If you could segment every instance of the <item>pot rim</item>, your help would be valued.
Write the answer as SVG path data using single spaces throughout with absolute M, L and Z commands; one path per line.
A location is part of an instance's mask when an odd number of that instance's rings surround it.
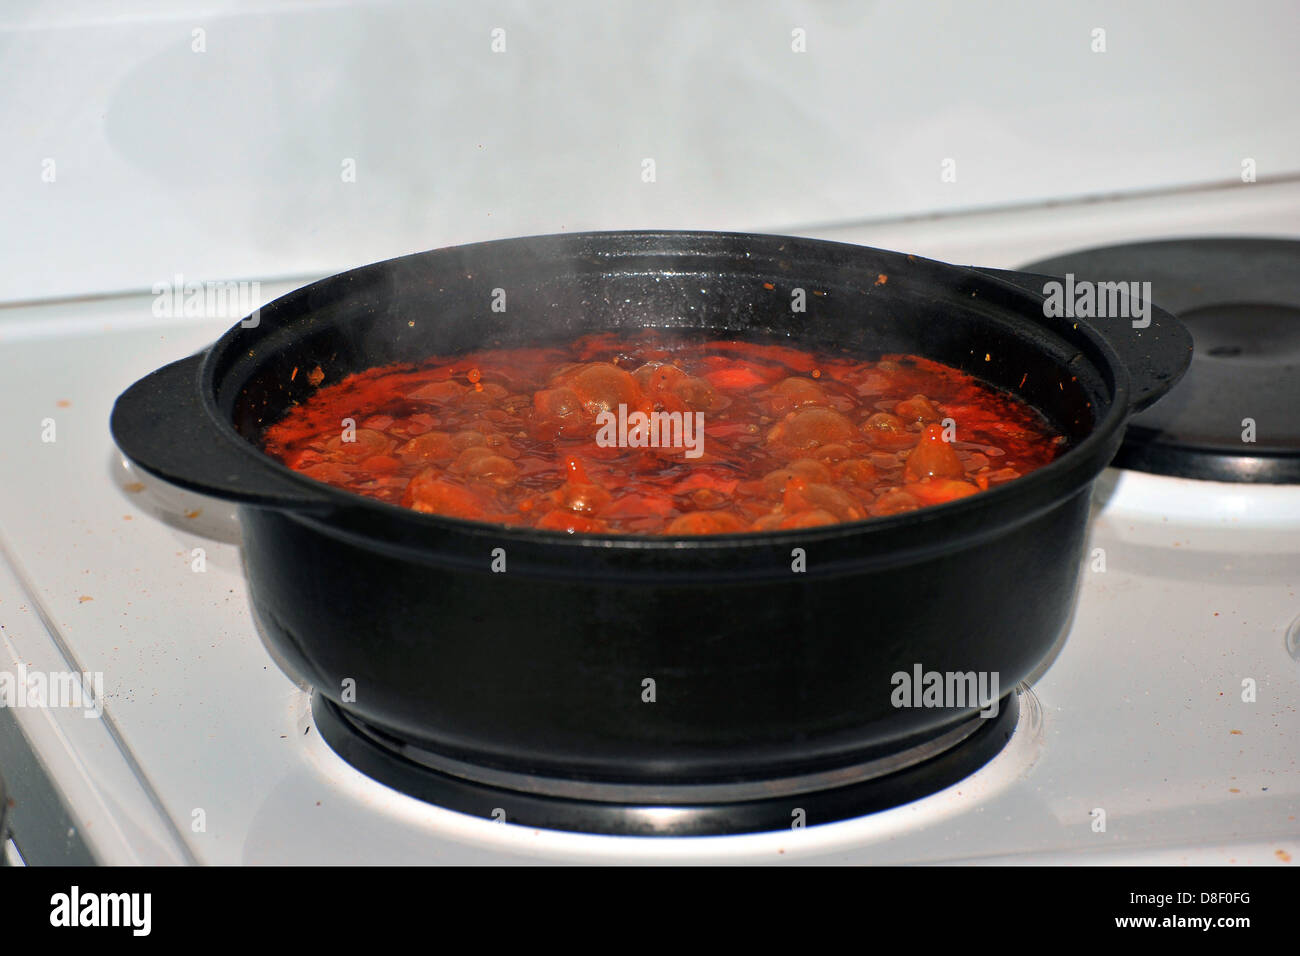
M 1067 492 L 1048 493 L 1049 487 L 1067 484 L 1071 492 L 1094 479 L 1114 454 L 1102 454 L 1133 412 L 1129 406 L 1131 386 L 1129 369 L 1111 343 L 1087 322 L 1078 320 L 1075 328 L 1103 358 L 1106 367 L 1097 370 L 1111 377 L 1109 408 L 1101 419 L 1095 420 L 1086 436 L 1043 467 L 1004 484 L 960 499 L 893 515 L 803 529 L 683 536 L 564 532 L 482 522 L 422 512 L 341 489 L 303 475 L 272 457 L 238 432 L 217 405 L 218 385 L 216 370 L 231 350 L 245 348 L 236 341 L 243 324 L 232 325 L 203 355 L 198 382 L 202 409 L 211 422 L 258 467 L 268 468 L 320 501 L 323 511 L 365 513 L 446 534 L 581 549 L 628 549 L 670 552 L 773 547 L 864 536 L 882 537 L 898 529 L 940 521 L 958 520 L 1005 506 L 1018 499 L 1025 503 L 1039 500 L 1041 508 L 1061 499 Z M 550 234 L 494 240 L 445 248 L 461 251 L 481 250 L 539 240 L 658 239 L 685 241 L 729 241 L 788 240 L 809 247 L 825 247 L 827 251 L 897 253 L 854 244 L 768 234 L 683 230 L 621 230 Z M 984 283 L 993 283 L 1011 297 L 1041 305 L 1044 298 L 975 267 L 957 265 L 910 255 L 909 262 L 922 263 Z M 347 275 L 430 254 L 423 252 L 373 263 L 317 280 L 265 305 L 259 312 L 264 316 L 286 300 Z M 1091 471 L 1086 480 L 1067 478 L 1075 471 Z M 1045 332 L 1069 344 L 1056 330 L 1043 326 Z M 276 508 L 275 504 L 248 503 L 252 506 Z M 1023 311 L 1010 314 L 1031 322 Z M 310 312 L 289 320 L 295 324 Z M 1001 521 L 993 531 L 1008 526 Z

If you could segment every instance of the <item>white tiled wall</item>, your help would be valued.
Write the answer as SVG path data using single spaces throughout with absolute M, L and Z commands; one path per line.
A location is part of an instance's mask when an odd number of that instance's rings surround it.
M 1300 174 L 1299 59 L 1294 51 L 1300 8 L 1296 3 L 1144 0 L 1082 3 L 870 2 L 441 2 L 419 4 L 259 2 L 11 2 L 0 13 L 0 302 L 144 288 L 180 273 L 192 280 L 324 273 L 418 249 L 485 238 L 576 229 L 650 227 L 799 230 L 859 221 L 1211 182 L 1240 182 L 1243 159 L 1253 159 L 1260 179 Z M 505 52 L 492 52 L 493 29 L 504 29 Z M 805 31 L 806 53 L 791 50 L 795 29 Z M 642 182 L 645 159 L 655 160 L 655 182 Z M 1093 52 L 1095 28 L 1104 29 L 1106 52 Z M 944 160 L 955 161 L 956 181 L 942 181 Z

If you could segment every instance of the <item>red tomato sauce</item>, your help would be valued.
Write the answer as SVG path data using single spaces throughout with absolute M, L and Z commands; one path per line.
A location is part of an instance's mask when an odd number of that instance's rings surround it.
M 415 510 L 463 519 L 576 533 L 695 535 L 805 528 L 895 514 L 962 498 L 1020 477 L 1052 461 L 1066 441 L 1029 405 L 952 367 L 910 355 L 887 355 L 872 361 L 753 341 L 696 340 L 649 330 L 634 335 L 603 333 L 584 336 L 565 347 L 494 349 L 366 370 L 319 389 L 265 431 L 264 450 L 290 467 L 321 482 Z

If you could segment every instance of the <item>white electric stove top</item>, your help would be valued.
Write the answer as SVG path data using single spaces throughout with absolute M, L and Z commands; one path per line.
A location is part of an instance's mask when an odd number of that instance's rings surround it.
M 1291 863 L 1300 846 L 1300 487 L 1223 485 L 1109 470 L 1097 484 L 1089 552 L 1072 629 L 1023 695 L 1019 727 L 1004 751 L 970 778 L 922 800 L 855 820 L 781 833 L 707 838 L 626 838 L 541 831 L 453 813 L 399 794 L 352 769 L 327 747 L 312 724 L 308 695 L 280 673 L 259 641 L 248 605 L 231 505 L 185 494 L 126 468 L 107 431 L 113 399 L 138 377 L 211 343 L 235 318 L 158 320 L 146 295 L 0 310 L 0 672 L 103 674 L 103 716 L 66 706 L 0 709 L 0 769 L 13 799 L 11 854 L 32 862 L 371 863 L 614 862 L 1011 862 Z M 818 233 L 981 265 L 1004 266 L 1073 247 L 1176 234 L 1295 233 L 1300 187 L 1282 186 L 1201 198 L 1151 198 Z M 266 300 L 303 283 L 262 284 Z

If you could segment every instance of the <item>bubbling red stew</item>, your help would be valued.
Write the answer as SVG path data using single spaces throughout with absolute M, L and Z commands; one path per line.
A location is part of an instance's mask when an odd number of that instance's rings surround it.
M 1065 440 L 1029 405 L 959 370 L 915 356 L 890 354 L 870 361 L 765 342 L 694 339 L 649 330 L 636 334 L 589 334 L 563 347 L 502 348 L 366 370 L 319 389 L 265 431 L 264 448 L 270 455 L 313 479 L 362 495 L 435 515 L 563 532 L 678 536 L 799 529 L 896 514 L 972 496 L 1044 466 L 1057 455 Z M 313 384 L 323 379 L 319 368 L 303 373 Z

